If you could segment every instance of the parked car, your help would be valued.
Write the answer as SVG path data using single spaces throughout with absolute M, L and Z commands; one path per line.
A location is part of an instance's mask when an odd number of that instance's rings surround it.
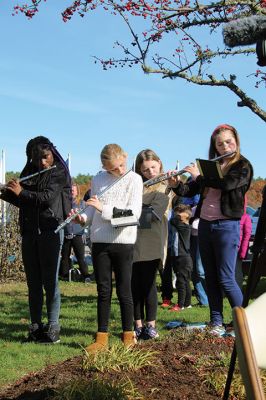
M 252 230 L 251 237 L 254 238 L 256 231 L 257 226 L 260 212 L 261 207 L 258 207 L 256 211 L 255 211 L 253 215 L 251 215 L 252 226 Z
M 250 215 L 251 216 L 255 213 L 256 209 L 252 208 L 254 207 L 248 206 L 246 208 L 246 213 Z

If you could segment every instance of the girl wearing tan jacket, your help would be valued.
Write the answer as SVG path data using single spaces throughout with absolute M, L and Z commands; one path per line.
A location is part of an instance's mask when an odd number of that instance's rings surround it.
M 146 215 L 146 220 L 140 226 L 138 230 L 137 239 L 134 250 L 132 280 L 132 290 L 134 306 L 135 333 L 137 339 L 151 339 L 159 336 L 155 326 L 158 300 L 157 296 L 156 277 L 158 269 L 164 265 L 167 250 L 168 228 L 168 221 L 167 216 L 170 199 L 166 191 L 167 185 L 163 182 L 161 182 L 149 187 L 144 186 L 143 197 L 143 209 L 142 216 Z M 157 176 L 162 173 L 162 163 L 158 156 L 150 148 L 142 151 L 137 155 L 136 162 L 136 172 L 142 176 L 144 182 Z

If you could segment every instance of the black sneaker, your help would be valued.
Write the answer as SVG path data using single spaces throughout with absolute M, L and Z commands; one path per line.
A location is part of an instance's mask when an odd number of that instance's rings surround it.
M 141 340 L 142 338 L 143 340 L 143 334 L 145 330 L 145 327 L 135 327 L 135 336 L 137 341 Z
M 143 334 L 142 333 L 142 338 L 145 340 L 151 339 L 155 339 L 159 337 L 159 335 L 156 329 L 156 328 L 149 324 L 145 327 Z
M 29 330 L 28 337 L 23 340 L 22 342 L 25 343 L 39 343 L 41 339 L 42 340 L 44 333 L 44 329 L 42 324 L 41 324 L 34 323 L 29 326 Z
M 44 329 L 42 337 L 40 341 L 38 341 L 38 343 L 43 344 L 55 344 L 60 342 L 60 338 L 59 336 L 60 330 L 58 326 L 49 325 L 44 328 Z

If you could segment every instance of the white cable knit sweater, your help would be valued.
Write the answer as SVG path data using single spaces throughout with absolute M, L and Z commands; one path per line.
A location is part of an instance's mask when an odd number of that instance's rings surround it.
M 142 207 L 142 202 L 143 182 L 141 176 L 132 171 L 131 171 L 106 192 L 100 199 L 100 200 L 103 205 L 102 214 L 93 207 L 88 207 L 82 215 L 86 221 L 86 225 L 90 224 L 90 238 L 92 243 L 109 243 L 134 244 L 137 236 L 137 226 L 131 226 L 115 228 L 111 226 L 111 220 L 113 213 L 113 208 L 115 207 L 119 209 L 131 209 L 138 220 L 140 218 Z M 118 178 L 105 171 L 97 174 L 92 180 L 91 195 L 100 195 L 106 187 L 115 182 Z

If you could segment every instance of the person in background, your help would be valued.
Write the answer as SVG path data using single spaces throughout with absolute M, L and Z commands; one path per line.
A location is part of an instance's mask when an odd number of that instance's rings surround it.
M 191 256 L 193 261 L 193 268 L 191 278 L 193 284 L 195 297 L 196 297 L 198 301 L 198 305 L 203 306 L 208 306 L 208 300 L 206 291 L 206 287 L 205 274 L 200 255 L 199 249 L 198 234 L 198 230 L 199 218 L 194 218 L 195 211 L 200 198 L 199 194 L 195 194 L 197 195 L 190 197 L 183 197 L 182 202 L 184 204 L 190 205 L 192 209 L 192 217 L 190 222 L 192 228 L 191 232 L 190 247 Z M 191 179 L 191 177 L 188 177 L 187 184 Z
M 91 254 L 91 248 L 92 246 L 90 238 L 90 226 L 87 226 L 85 230 L 85 245 L 88 247 L 89 251 L 90 254 L 86 257 L 85 256 L 86 263 L 93 266 L 93 264 Z M 91 195 L 91 186 L 85 193 L 83 197 L 83 201 L 86 202 L 90 199 Z M 90 273 L 88 278 L 86 278 L 86 282 L 91 282 L 95 281 L 95 274 L 93 269 L 91 273 Z
M 171 305 L 171 301 L 174 289 L 173 284 L 173 275 L 172 254 L 171 256 L 172 251 L 172 247 L 175 246 L 175 238 L 178 234 L 174 228 L 170 223 L 170 221 L 173 216 L 175 206 L 180 202 L 180 198 L 176 195 L 172 197 L 171 207 L 168 211 L 168 240 L 167 255 L 164 267 L 160 272 L 161 278 L 161 290 L 162 302 L 161 307 L 165 308 L 169 308 Z
M 137 240 L 134 249 L 132 281 L 132 290 L 134 305 L 134 309 L 135 331 L 137 340 L 142 339 L 153 339 L 159 336 L 156 327 L 156 321 L 158 301 L 157 294 L 156 278 L 158 270 L 164 265 L 167 253 L 168 227 L 168 210 L 170 199 L 166 192 L 167 186 L 165 182 L 161 182 L 148 187 L 144 186 L 143 197 L 143 212 L 148 208 L 151 214 L 151 221 L 149 226 L 140 226 L 138 230 Z M 144 149 L 137 155 L 135 165 L 136 171 L 142 178 L 144 182 L 160 175 L 163 169 L 162 162 L 154 151 L 149 149 Z
M 191 231 L 191 235 L 190 250 L 193 263 L 193 268 L 191 278 L 193 283 L 195 296 L 198 301 L 198 305 L 204 307 L 208 306 L 208 301 L 205 274 L 201 259 L 199 248 L 198 231 L 199 218 L 192 218 L 191 223 L 192 230 Z M 196 211 L 196 206 L 192 208 L 192 214 L 194 217 L 195 209 Z
M 70 257 L 72 249 L 77 260 L 78 265 L 82 280 L 84 281 L 89 278 L 88 267 L 85 261 L 85 252 L 84 233 L 84 229 L 80 227 L 80 225 L 71 222 L 65 226 L 64 231 L 64 241 L 61 253 L 61 258 L 59 274 L 61 278 L 65 279 L 69 279 L 69 272 L 72 268 L 72 262 Z M 81 201 L 78 205 L 78 187 L 76 183 L 72 183 L 72 209 L 84 208 L 85 202 Z
M 85 193 L 83 197 L 83 199 L 85 202 L 89 200 L 91 196 L 91 188 L 89 188 Z
M 97 309 L 98 329 L 95 342 L 84 349 L 89 353 L 94 353 L 105 350 L 108 346 L 108 328 L 110 315 L 112 291 L 112 273 L 114 272 L 117 296 L 120 306 L 122 325 L 122 340 L 125 346 L 131 346 L 135 344 L 135 337 L 133 329 L 133 304 L 131 286 L 133 252 L 137 234 L 137 226 L 130 224 L 126 226 L 116 227 L 112 226 L 113 217 L 117 211 L 122 213 L 130 211 L 138 220 L 141 214 L 143 184 L 140 176 L 131 170 L 127 171 L 127 153 L 117 144 L 108 144 L 101 150 L 101 160 L 104 171 L 99 173 L 92 179 L 91 188 L 91 198 L 86 202 L 88 206 L 83 214 L 77 216 L 75 221 L 84 225 L 90 222 L 90 236 L 92 244 L 92 258 L 98 294 Z M 105 193 L 102 192 L 109 187 Z
M 31 321 L 27 342 L 50 344 L 58 343 L 60 330 L 59 320 L 60 306 L 60 294 L 58 282 L 58 276 L 60 260 L 60 254 L 63 241 L 63 231 L 54 232 L 57 227 L 67 216 L 71 208 L 71 180 L 67 166 L 52 142 L 47 137 L 39 136 L 30 140 L 26 147 L 27 162 L 21 173 L 20 177 L 22 178 L 37 172 L 48 171 L 21 182 L 17 180 L 12 180 L 7 183 L 5 191 L 1 194 L 1 198 L 19 207 L 19 219 L 22 238 L 22 257 L 27 280 L 30 317 Z M 43 288 L 46 296 L 47 325 L 43 325 L 43 305 L 44 299 Z
M 242 263 L 245 258 L 246 257 L 249 245 L 249 241 L 251 236 L 252 228 L 252 223 L 250 215 L 246 213 L 246 205 L 247 201 L 245 196 L 245 202 L 244 213 L 241 218 L 240 223 L 240 238 L 239 247 L 236 264 L 236 280 L 241 290 L 242 290 L 243 282 L 243 268 Z
M 178 299 L 177 303 L 169 310 L 178 312 L 187 308 L 191 308 L 191 289 L 190 285 L 191 273 L 193 268 L 193 264 L 190 252 L 190 246 L 191 226 L 189 223 L 192 214 L 190 205 L 181 204 L 176 206 L 174 210 L 174 215 L 170 222 L 172 226 L 173 226 L 177 233 L 178 247 L 177 255 L 175 255 L 175 247 L 173 250 L 172 261 L 173 259 L 173 268 L 176 275 L 176 287 L 178 295 Z
M 240 234 L 240 220 L 244 212 L 244 203 L 245 195 L 250 186 L 253 175 L 253 169 L 250 163 L 240 152 L 240 141 L 239 136 L 235 128 L 227 124 L 222 124 L 215 128 L 210 140 L 209 157 L 211 159 L 217 156 L 225 156 L 219 160 L 223 178 L 214 178 L 210 176 L 201 176 L 196 164 L 192 163 L 184 169 L 191 174 L 192 181 L 188 183 L 182 183 L 179 177 L 169 177 L 169 185 L 173 187 L 176 194 L 181 196 L 190 197 L 200 193 L 200 198 L 195 215 L 200 218 L 199 225 L 199 248 L 205 274 L 210 311 L 210 333 L 221 336 L 225 333 L 223 317 L 223 293 L 227 297 L 232 308 L 242 305 L 243 295 L 235 279 L 235 270 Z

